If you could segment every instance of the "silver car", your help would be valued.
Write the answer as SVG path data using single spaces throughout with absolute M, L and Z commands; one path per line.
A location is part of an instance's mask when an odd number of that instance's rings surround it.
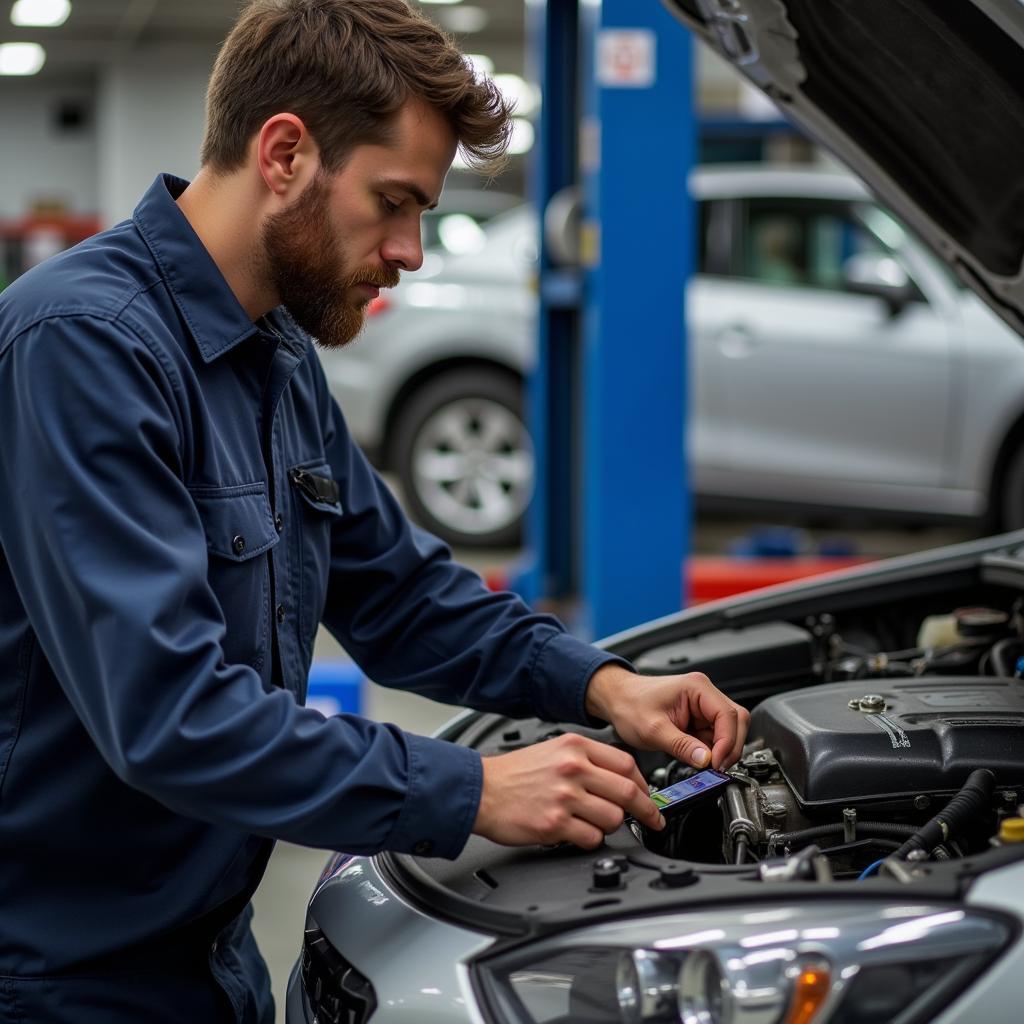
M 686 292 L 691 366 L 689 457 L 692 483 L 703 504 L 886 514 L 984 521 L 1006 529 L 1024 525 L 1024 368 L 1016 335 L 849 174 L 824 170 L 739 165 L 698 168 L 689 183 L 700 212 L 699 270 Z M 452 238 L 456 253 L 438 246 L 427 253 L 423 267 L 373 308 L 362 339 L 345 350 L 321 354 L 330 382 L 357 438 L 398 474 L 416 518 L 454 544 L 481 545 L 515 543 L 533 484 L 532 444 L 521 413 L 522 382 L 534 356 L 536 220 L 526 206 Z
M 569 847 L 508 850 L 474 836 L 454 862 L 407 855 L 332 856 L 308 907 L 304 946 L 287 991 L 288 1022 L 463 1024 L 1014 1024 L 1022 1019 L 1019 994 L 1024 952 L 1024 530 L 702 606 L 612 637 L 604 645 L 650 676 L 700 669 L 753 713 L 743 756 L 711 797 L 690 804 L 657 836 L 623 823 L 596 853 Z M 927 0 L 664 0 L 696 33 L 719 48 L 864 177 L 914 231 L 1024 338 L 1024 219 L 1018 157 L 1024 157 L 1024 4 L 994 0 L 936 4 Z M 931 302 L 918 257 L 961 310 L 973 306 L 916 247 L 866 213 L 864 244 L 850 245 L 841 273 L 876 296 L 860 312 L 875 324 L 864 345 L 925 311 L 889 259 L 913 252 L 898 264 Z M 995 395 L 1002 382 L 975 383 L 965 349 L 941 377 L 931 376 L 932 340 L 914 334 L 891 342 L 918 352 L 903 384 L 886 399 L 900 407 L 890 423 L 907 423 L 903 400 L 918 372 L 945 413 L 928 422 L 954 451 L 974 437 L 963 404 L 949 400 L 960 378 Z M 439 735 L 487 754 L 507 751 L 577 726 L 466 711 Z M 693 782 L 693 771 L 661 754 L 630 750 L 653 789 Z M 876 372 L 853 393 L 861 418 L 877 420 L 893 412 L 871 396 L 890 382 Z M 860 372 L 850 357 L 820 411 L 821 422 L 846 415 L 842 376 Z M 784 302 L 772 321 L 783 325 L 807 311 Z M 902 441 L 892 433 L 878 437 L 880 460 Z M 749 337 L 736 334 L 737 359 L 747 358 Z M 580 730 L 622 746 L 610 730 Z M 777 274 L 808 273 L 797 258 Z M 773 239 L 771 259 L 794 256 Z

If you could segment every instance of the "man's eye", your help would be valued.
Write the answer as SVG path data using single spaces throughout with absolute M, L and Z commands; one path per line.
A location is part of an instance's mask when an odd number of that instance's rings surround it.
M 392 213 L 396 212 L 399 208 L 400 204 L 394 202 L 384 195 L 381 199 L 382 204 L 387 212 Z

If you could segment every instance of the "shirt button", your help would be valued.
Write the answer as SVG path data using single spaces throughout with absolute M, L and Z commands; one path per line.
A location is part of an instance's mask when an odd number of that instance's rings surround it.
M 413 853 L 420 856 L 425 856 L 431 853 L 433 849 L 433 843 L 428 840 L 420 840 L 413 847 Z
M 246 544 L 244 536 L 240 535 L 236 535 L 232 541 L 232 547 L 235 553 L 240 555 L 245 550 Z
M 274 521 L 276 530 L 279 533 L 283 532 L 284 526 L 284 519 L 282 513 L 277 513 Z
M 276 611 L 276 615 L 278 623 L 283 623 L 285 619 L 285 606 L 282 604 L 278 604 Z

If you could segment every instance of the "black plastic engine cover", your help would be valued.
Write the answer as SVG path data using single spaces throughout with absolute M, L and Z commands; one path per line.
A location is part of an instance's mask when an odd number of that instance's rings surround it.
M 921 793 L 955 792 L 973 769 L 992 769 L 1000 787 L 1017 789 L 1024 785 L 1024 681 L 990 678 L 929 678 L 925 679 L 863 680 L 816 686 L 772 697 L 753 710 L 749 737 L 763 739 L 779 761 L 788 782 L 802 806 L 809 807 L 898 799 Z M 887 708 L 882 714 L 868 714 L 849 705 L 868 695 L 883 696 Z

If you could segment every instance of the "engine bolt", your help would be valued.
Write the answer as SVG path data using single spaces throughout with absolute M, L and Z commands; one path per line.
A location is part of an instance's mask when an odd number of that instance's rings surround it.
M 886 709 L 886 701 L 881 695 L 875 694 L 868 694 L 861 698 L 858 703 L 860 711 L 871 714 L 884 712 Z
M 922 794 L 915 797 L 913 803 L 915 809 L 922 811 L 928 808 L 931 804 L 931 797 Z
M 662 866 L 660 870 L 660 882 L 662 886 L 669 888 L 681 888 L 695 883 L 698 879 L 695 871 L 688 866 L 680 863 L 670 862 Z
M 621 883 L 622 870 L 621 865 L 611 858 L 601 858 L 594 863 L 593 870 L 593 888 L 598 889 L 607 889 L 618 888 Z

